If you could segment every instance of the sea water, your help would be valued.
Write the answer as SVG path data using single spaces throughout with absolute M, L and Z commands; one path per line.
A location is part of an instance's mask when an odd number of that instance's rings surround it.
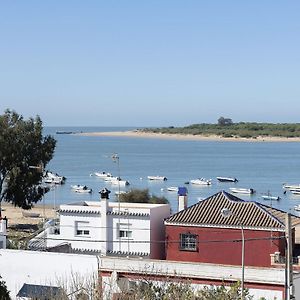
M 168 192 L 166 187 L 175 186 L 180 187 L 185 186 L 188 191 L 188 205 L 194 204 L 222 190 L 229 192 L 229 187 L 252 188 L 257 192 L 252 195 L 235 195 L 242 199 L 260 202 L 296 214 L 293 207 L 300 203 L 300 196 L 294 195 L 288 191 L 284 195 L 283 183 L 300 184 L 300 143 L 294 142 L 263 142 L 199 141 L 154 138 L 103 136 L 86 136 L 70 134 L 56 134 L 56 131 L 89 132 L 116 131 L 132 130 L 136 128 L 72 127 L 46 127 L 43 133 L 53 135 L 57 142 L 54 157 L 45 168 L 67 178 L 65 185 L 52 186 L 50 192 L 45 196 L 44 203 L 58 207 L 59 204 L 93 200 L 98 201 L 100 197 L 98 191 L 105 187 L 111 190 L 110 201 L 117 201 L 115 194 L 119 189 L 118 185 L 113 185 L 91 174 L 104 171 L 120 177 L 131 184 L 126 187 L 120 187 L 121 191 L 128 191 L 132 189 L 149 189 L 150 194 L 166 197 L 170 201 L 173 212 L 176 212 L 178 205 L 176 192 Z M 185 183 L 200 177 L 213 180 L 211 186 L 199 186 Z M 90 194 L 76 193 L 71 189 L 71 185 L 86 185 L 94 191 Z M 222 183 L 217 181 L 216 176 L 227 176 L 236 177 L 239 181 L 235 183 Z M 269 193 L 273 196 L 281 196 L 280 201 L 264 201 L 261 196 Z M 150 175 L 167 176 L 168 181 L 151 181 L 146 178 Z M 118 153 L 119 161 L 115 163 L 111 157 L 113 153 Z

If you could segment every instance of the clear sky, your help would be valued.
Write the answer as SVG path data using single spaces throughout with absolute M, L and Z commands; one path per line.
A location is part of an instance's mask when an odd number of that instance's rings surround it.
M 181 126 L 196 123 L 215 123 L 220 116 L 229 117 L 234 121 L 279 122 L 300 122 L 300 1 L 253 0 L 249 1 L 211 0 L 180 1 L 174 0 L 79 1 L 19 0 L 19 1 L 0 1 L 0 106 L 2 114 L 6 108 L 14 109 L 25 117 L 40 115 L 45 126 L 73 126 Z

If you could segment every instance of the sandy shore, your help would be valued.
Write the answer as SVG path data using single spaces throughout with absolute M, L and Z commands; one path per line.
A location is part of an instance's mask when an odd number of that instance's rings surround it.
M 30 210 L 24 210 L 20 208 L 16 207 L 13 206 L 7 203 L 2 203 L 2 217 L 7 217 L 8 221 L 8 225 L 23 224 L 37 224 L 41 222 L 42 222 L 45 212 L 45 218 L 47 219 L 54 218 L 56 215 L 56 210 L 55 210 L 51 207 L 46 205 L 45 209 L 42 204 L 37 205 L 33 208 Z M 41 215 L 38 217 L 25 217 L 22 212 L 27 213 L 36 213 Z
M 194 135 L 172 134 L 152 133 L 137 131 L 126 131 L 122 132 L 94 132 L 80 133 L 76 133 L 76 135 L 87 136 L 100 136 L 123 137 L 145 138 L 164 139 L 188 140 L 195 141 L 206 141 L 237 142 L 241 141 L 246 142 L 300 142 L 300 138 L 270 137 L 257 137 L 256 139 L 252 138 L 226 138 L 214 135 L 207 136 L 201 135 Z

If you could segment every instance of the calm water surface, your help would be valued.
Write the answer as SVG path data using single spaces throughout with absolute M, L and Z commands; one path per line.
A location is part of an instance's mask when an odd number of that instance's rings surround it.
M 118 137 L 66 135 L 56 134 L 57 130 L 93 132 L 98 131 L 124 131 L 136 128 L 110 128 L 99 127 L 61 128 L 47 127 L 44 134 L 52 134 L 57 141 L 57 145 L 54 157 L 46 168 L 66 177 L 66 184 L 53 187 L 45 198 L 45 203 L 55 205 L 84 200 L 99 200 L 98 191 L 104 187 L 111 190 L 111 200 L 117 200 L 114 194 L 119 188 L 89 174 L 98 171 L 106 171 L 118 176 L 118 163 L 112 162 L 111 155 L 118 152 L 121 177 L 129 181 L 130 185 L 120 190 L 129 190 L 133 188 L 148 188 L 151 193 L 160 196 L 165 196 L 170 202 L 174 212 L 177 208 L 177 193 L 164 191 L 169 186 L 186 186 L 188 190 L 188 201 L 190 206 L 198 201 L 222 190 L 229 191 L 230 187 L 252 188 L 257 191 L 253 196 L 239 195 L 241 199 L 258 201 L 298 215 L 293 209 L 294 205 L 300 204 L 300 196 L 293 195 L 289 192 L 283 195 L 282 183 L 300 184 L 299 172 L 300 168 L 300 143 L 294 142 L 236 142 L 168 140 L 148 138 Z M 185 185 L 185 182 L 200 177 L 204 177 L 212 180 L 212 186 L 205 186 Z M 74 184 L 84 184 L 93 189 L 93 194 L 79 194 L 72 191 L 70 186 Z M 216 176 L 232 176 L 239 179 L 239 183 L 220 183 L 216 180 Z M 147 180 L 147 175 L 163 175 L 169 179 L 164 182 L 155 182 Z M 274 196 L 281 196 L 281 201 L 265 201 L 260 196 L 269 192 Z

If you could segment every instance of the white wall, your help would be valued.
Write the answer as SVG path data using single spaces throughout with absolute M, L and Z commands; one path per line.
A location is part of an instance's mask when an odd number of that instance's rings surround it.
M 113 226 L 112 231 L 112 236 L 111 234 L 113 242 L 110 244 L 113 248 L 109 250 L 115 251 L 130 252 L 145 252 L 150 254 L 150 217 L 144 216 L 146 217 L 122 216 L 112 215 L 109 217 L 113 220 L 110 222 Z M 128 239 L 124 238 L 119 239 L 118 234 L 118 223 L 125 224 L 131 224 L 132 232 L 132 238 Z
M 48 236 L 47 243 L 47 247 L 52 247 L 61 243 L 65 240 L 67 242 L 71 243 L 72 248 L 87 249 L 91 249 L 100 251 L 102 247 L 102 243 L 99 241 L 103 240 L 101 236 L 101 231 L 100 214 L 93 214 L 83 213 L 79 214 L 69 213 L 61 213 L 60 220 L 60 234 L 58 235 L 52 234 Z M 74 223 L 78 221 L 87 222 L 87 228 L 91 233 L 88 235 L 76 235 L 76 227 Z
M 0 220 L 0 249 L 3 248 L 1 249 L 6 249 L 6 221 L 4 220 Z
M 6 283 L 12 299 L 16 299 L 16 295 L 24 283 L 51 285 L 57 286 L 59 284 L 69 282 L 75 277 L 80 278 L 90 278 L 93 274 L 97 274 L 98 265 L 96 256 L 72 254 L 54 253 L 18 250 L 0 249 L 0 274 Z
M 165 230 L 164 219 L 170 216 L 170 207 L 171 206 L 168 205 L 164 206 L 156 207 L 152 209 L 151 210 L 151 257 L 149 258 L 158 259 L 164 259 L 165 257 L 165 243 L 159 242 L 160 241 L 165 241 Z

